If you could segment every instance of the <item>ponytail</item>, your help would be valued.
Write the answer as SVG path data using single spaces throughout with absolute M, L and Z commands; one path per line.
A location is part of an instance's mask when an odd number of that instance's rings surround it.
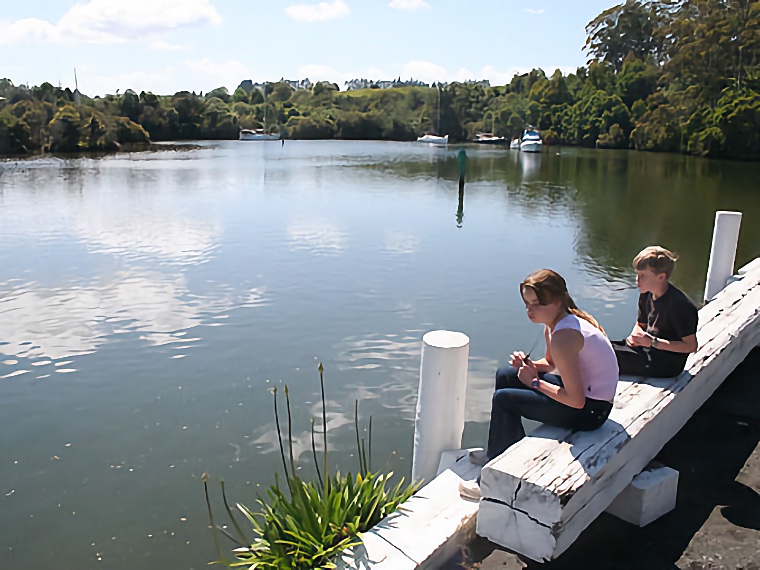
M 606 332 L 604 329 L 592 315 L 578 308 L 570 295 L 566 291 L 563 301 L 563 306 L 567 312 L 577 317 L 585 320 L 601 331 L 606 337 Z

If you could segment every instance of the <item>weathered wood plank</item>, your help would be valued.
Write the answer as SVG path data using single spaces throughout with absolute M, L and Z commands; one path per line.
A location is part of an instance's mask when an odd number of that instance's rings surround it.
M 536 560 L 550 560 L 563 552 L 577 537 L 612 501 L 648 463 L 733 370 L 760 341 L 760 260 L 743 268 L 743 274 L 700 311 L 700 322 L 697 334 L 700 349 L 687 360 L 687 373 L 675 379 L 648 379 L 643 382 L 620 382 L 615 405 L 607 423 L 596 432 L 575 432 L 544 426 L 508 450 L 483 470 L 481 487 L 483 495 L 477 523 L 478 534 Z
M 448 464 L 447 468 L 406 502 L 397 512 L 383 520 L 380 524 L 363 535 L 363 544 L 353 550 L 345 552 L 339 567 L 346 570 L 354 570 L 370 568 L 374 570 L 404 570 L 435 568 L 454 555 L 459 547 L 475 537 L 475 518 L 479 503 L 461 499 L 458 488 L 461 480 L 476 478 L 479 469 L 468 461 L 467 450 L 462 450 L 455 460 Z

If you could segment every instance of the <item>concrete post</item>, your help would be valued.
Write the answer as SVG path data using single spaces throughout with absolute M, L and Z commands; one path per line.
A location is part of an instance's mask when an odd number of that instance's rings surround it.
M 708 268 L 704 297 L 705 303 L 713 299 L 726 285 L 729 278 L 733 275 L 737 244 L 742 215 L 742 212 L 718 211 L 715 217 L 714 230 Z
M 412 477 L 414 481 L 428 481 L 435 477 L 442 451 L 460 449 L 465 417 L 465 400 L 469 351 L 469 338 L 461 332 L 439 330 L 428 332 L 423 336 L 418 399 L 416 409 Z

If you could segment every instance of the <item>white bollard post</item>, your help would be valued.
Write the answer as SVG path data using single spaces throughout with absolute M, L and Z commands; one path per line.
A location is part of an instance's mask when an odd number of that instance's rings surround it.
M 742 212 L 716 211 L 713 237 L 709 261 L 704 298 L 705 302 L 712 300 L 726 285 L 727 281 L 733 274 L 739 232 L 742 216 Z
M 461 332 L 439 330 L 426 333 L 423 337 L 418 398 L 416 409 L 412 477 L 412 481 L 428 481 L 435 477 L 442 451 L 460 449 L 465 417 L 465 402 L 469 349 L 469 338 Z

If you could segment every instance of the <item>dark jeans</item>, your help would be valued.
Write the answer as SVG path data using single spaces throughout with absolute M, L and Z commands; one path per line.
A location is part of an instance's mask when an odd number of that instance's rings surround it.
M 578 409 L 562 404 L 551 398 L 524 385 L 517 376 L 517 370 L 511 366 L 505 366 L 497 369 L 495 390 L 492 400 L 492 407 L 488 441 L 487 454 L 489 459 L 494 458 L 525 436 L 521 418 L 525 418 L 552 425 L 584 431 L 590 431 L 599 428 L 606 420 L 612 408 L 611 402 L 587 398 L 583 409 Z M 538 373 L 542 379 L 553 384 L 562 386 L 561 376 L 547 373 Z
M 628 375 L 659 378 L 668 378 L 678 376 L 682 371 L 684 367 L 678 365 L 674 365 L 668 362 L 664 362 L 652 349 L 647 350 L 643 347 L 631 347 L 624 340 L 620 341 L 612 341 L 612 345 L 618 361 L 619 371 L 620 375 Z

